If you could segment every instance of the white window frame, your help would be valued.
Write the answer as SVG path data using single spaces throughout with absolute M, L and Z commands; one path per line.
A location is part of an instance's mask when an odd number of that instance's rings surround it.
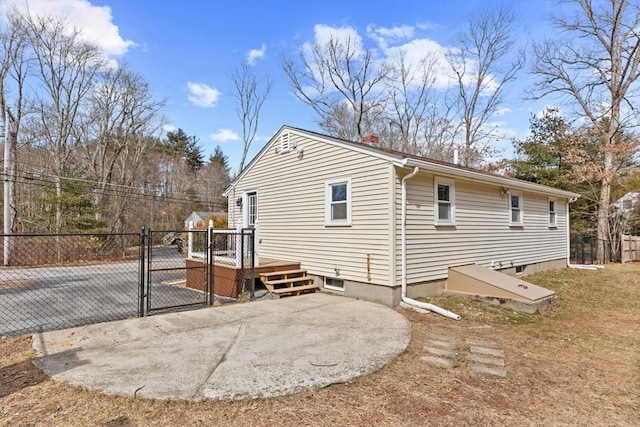
M 557 199 L 552 197 L 549 197 L 547 202 L 548 212 L 548 217 L 549 227 L 553 227 L 551 228 L 557 227 L 558 205 Z M 552 211 L 551 207 L 551 203 L 553 203 L 553 205 L 554 209 Z
M 256 205 L 255 206 L 256 210 L 255 221 L 259 220 L 258 216 L 259 214 L 258 206 L 259 202 L 259 196 L 257 190 L 251 190 L 243 193 L 242 198 L 242 203 L 243 225 L 244 228 L 251 227 L 251 224 L 249 223 L 250 217 L 249 194 L 255 194 Z M 236 225 L 230 224 L 231 227 L 235 227 Z M 253 226 L 255 226 L 255 222 L 254 222 Z
M 333 277 L 324 277 L 324 288 L 330 290 L 344 292 L 344 280 Z M 329 285 L 326 283 L 330 280 L 333 280 L 342 282 L 343 287 Z
M 524 222 L 524 202 L 523 193 L 518 191 L 510 191 L 508 199 L 509 215 L 509 225 L 519 227 L 523 226 Z M 514 209 L 511 205 L 511 201 L 512 197 L 518 197 L 519 201 L 518 212 L 519 210 L 519 221 L 515 222 L 513 220 L 513 213 Z
M 344 178 L 339 178 L 325 181 L 325 226 L 351 226 L 351 178 Z M 332 187 L 341 184 L 346 184 L 347 189 L 346 202 L 346 219 L 340 219 L 336 220 L 332 219 L 332 204 L 334 203 L 332 199 Z
M 455 180 L 437 177 L 434 180 L 434 191 L 433 195 L 434 203 L 434 223 L 437 225 L 455 225 L 456 221 L 455 208 L 456 203 L 455 200 Z M 438 185 L 444 185 L 449 186 L 449 209 L 450 219 L 441 219 L 439 216 L 439 205 L 441 202 L 438 198 Z

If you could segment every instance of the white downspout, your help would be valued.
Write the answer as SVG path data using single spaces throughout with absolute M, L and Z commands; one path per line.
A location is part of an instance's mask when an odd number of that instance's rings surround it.
M 604 266 L 594 265 L 575 264 L 571 264 L 570 241 L 570 215 L 569 204 L 575 201 L 577 199 L 573 198 L 568 200 L 566 204 L 566 237 L 567 267 L 570 268 L 577 269 L 596 270 L 600 268 L 604 268 Z
M 407 202 L 406 198 L 406 181 L 414 176 L 419 172 L 419 168 L 416 166 L 411 173 L 402 178 L 402 188 L 401 233 L 401 260 L 402 267 L 401 290 L 401 297 L 402 303 L 412 307 L 430 311 L 455 320 L 460 320 L 460 316 L 452 312 L 432 304 L 418 301 L 407 297 L 407 259 L 406 224 L 407 210 L 406 206 Z

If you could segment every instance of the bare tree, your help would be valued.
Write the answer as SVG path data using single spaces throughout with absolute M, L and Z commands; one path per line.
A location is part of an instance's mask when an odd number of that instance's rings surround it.
M 155 146 L 150 137 L 159 132 L 161 123 L 160 110 L 165 105 L 163 101 L 152 100 L 148 85 L 141 76 L 122 66 L 101 72 L 97 76 L 90 92 L 91 112 L 91 119 L 84 123 L 86 134 L 83 138 L 87 141 L 81 150 L 95 181 L 95 205 L 102 209 L 111 208 L 110 227 L 113 231 L 119 225 L 117 219 L 121 217 L 120 212 L 126 205 L 126 197 L 111 197 L 115 194 L 111 190 L 115 184 L 121 189 L 127 189 L 136 179 L 140 169 L 137 163 L 131 163 L 127 157 L 139 158 Z M 97 210 L 96 219 L 101 219 L 103 211 Z M 122 196 L 125 192 L 121 190 L 116 193 Z M 122 166 L 128 170 L 122 171 Z
M 238 169 L 238 173 L 243 169 L 247 154 L 257 132 L 260 114 L 261 109 L 273 86 L 273 81 L 269 78 L 262 80 L 258 79 L 249 64 L 245 62 L 233 71 L 231 76 L 235 87 L 235 91 L 234 95 L 237 103 L 237 113 L 242 125 L 243 151 Z
M 63 225 L 62 199 L 62 179 L 67 171 L 68 162 L 74 151 L 81 143 L 78 133 L 82 126 L 80 122 L 86 117 L 86 107 L 89 93 L 97 73 L 106 66 L 105 57 L 96 45 L 83 40 L 78 30 L 70 29 L 65 21 L 58 18 L 25 16 L 24 20 L 27 37 L 37 64 L 35 75 L 39 82 L 39 89 L 36 94 L 36 103 L 39 116 L 37 122 L 38 127 L 37 132 L 42 143 L 48 147 L 55 178 L 57 200 L 55 206 L 56 217 L 55 228 L 58 233 Z
M 514 47 L 514 17 L 506 8 L 501 7 L 493 11 L 481 13 L 469 20 L 464 31 L 459 36 L 459 48 L 453 50 L 449 55 L 449 61 L 453 70 L 458 89 L 457 96 L 460 106 L 462 127 L 464 135 L 462 150 L 461 163 L 466 166 L 475 165 L 483 156 L 491 153 L 490 139 L 497 137 L 495 128 L 491 128 L 489 121 L 503 101 L 505 86 L 516 78 L 516 74 L 525 64 L 524 55 L 518 52 L 511 58 Z
M 26 36 L 20 15 L 12 10 L 6 14 L 6 26 L 0 30 L 0 67 L 0 111 L 4 120 L 6 116 L 10 121 L 4 125 L 9 127 L 9 141 L 4 141 L 10 145 L 11 166 L 9 172 L 11 182 L 10 187 L 10 202 L 12 218 L 10 220 L 12 231 L 15 226 L 15 222 L 19 220 L 16 199 L 17 190 L 16 179 L 18 172 L 18 136 L 20 132 L 20 127 L 24 113 L 25 99 L 25 87 L 31 61 L 29 54 Z
M 640 5 L 624 0 L 612 0 L 594 3 L 590 0 L 573 0 L 573 4 L 577 6 L 578 12 L 570 18 L 561 15 L 553 20 L 554 26 L 567 35 L 566 39 L 553 39 L 534 45 L 536 60 L 533 71 L 538 77 L 536 96 L 556 95 L 564 97 L 581 116 L 587 118 L 592 126 L 600 132 L 600 149 L 602 153 L 602 163 L 598 178 L 601 184 L 597 213 L 598 262 L 605 262 L 607 234 L 609 230 L 609 209 L 612 181 L 615 175 L 614 158 L 626 149 L 622 131 L 638 124 L 633 100 L 637 95 L 637 82 L 640 75 Z
M 407 63 L 405 52 L 400 52 L 398 62 L 389 66 L 389 77 L 386 81 L 389 95 L 389 121 L 390 127 L 397 135 L 395 139 L 399 140 L 398 148 L 403 152 L 415 154 L 420 154 L 421 148 L 421 142 L 428 112 L 434 105 L 433 89 L 435 82 L 435 68 L 436 59 L 430 56 L 424 57 L 416 64 Z
M 361 45 L 353 36 L 342 40 L 332 37 L 324 44 L 315 44 L 307 52 L 304 48 L 299 51 L 297 60 L 284 59 L 283 68 L 289 79 L 297 97 L 312 108 L 319 115 L 319 126 L 331 135 L 350 140 L 359 140 L 370 131 L 370 127 L 384 111 L 385 98 L 382 89 L 383 80 L 388 76 L 388 66 L 376 66 L 373 50 Z

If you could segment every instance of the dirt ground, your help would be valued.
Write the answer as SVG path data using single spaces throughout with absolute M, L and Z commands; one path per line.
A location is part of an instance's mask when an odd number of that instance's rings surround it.
M 640 264 L 611 265 L 600 271 L 568 270 L 546 272 L 526 279 L 551 289 L 559 294 L 559 304 L 547 314 L 527 315 L 458 298 L 439 298 L 432 301 L 461 315 L 463 319 L 458 322 L 435 315 L 401 311 L 413 324 L 413 339 L 407 351 L 382 370 L 347 384 L 334 385 L 321 390 L 281 398 L 245 401 L 211 401 L 201 402 L 161 401 L 109 396 L 50 380 L 32 365 L 33 354 L 30 336 L 0 339 L 0 426 L 164 426 L 180 425 L 271 426 L 445 426 L 449 425 L 554 426 L 639 426 L 640 420 Z M 430 332 L 455 336 L 459 342 L 467 337 L 497 342 L 505 352 L 507 379 L 474 372 L 463 365 L 455 368 L 441 368 L 421 360 L 426 333 Z

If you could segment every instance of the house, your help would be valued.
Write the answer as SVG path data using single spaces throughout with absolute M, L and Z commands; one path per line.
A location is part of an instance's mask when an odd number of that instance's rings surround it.
M 191 222 L 194 226 L 200 223 L 204 223 L 207 219 L 215 216 L 217 218 L 227 218 L 227 212 L 206 212 L 192 211 L 187 217 L 184 222 L 184 228 L 189 230 L 189 225 Z
M 578 194 L 447 163 L 378 148 L 373 137 L 371 144 L 352 142 L 284 125 L 227 188 L 230 227 L 240 221 L 244 227 L 257 227 L 259 256 L 282 260 L 296 260 L 325 289 L 343 293 L 348 296 L 396 306 L 401 300 L 401 284 L 411 298 L 438 294 L 445 290 L 449 267 L 474 263 L 515 275 L 568 266 L 568 205 Z
M 633 211 L 640 201 L 640 192 L 633 191 L 626 193 L 615 201 L 613 205 L 618 212 L 622 212 L 627 215 Z

